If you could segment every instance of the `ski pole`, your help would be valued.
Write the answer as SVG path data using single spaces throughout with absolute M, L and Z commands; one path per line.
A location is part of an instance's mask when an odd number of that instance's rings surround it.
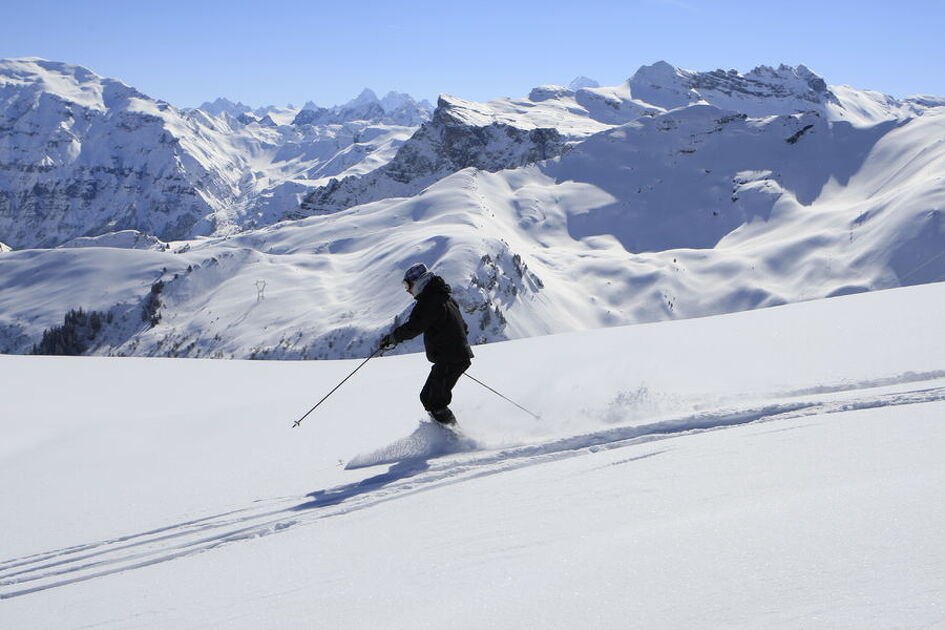
M 383 351 L 384 347 L 380 346 L 337 385 L 330 391 L 314 406 L 292 425 L 292 428 L 298 427 L 305 418 L 310 414 L 339 388 L 369 361 Z
M 464 375 L 490 391 L 524 411 L 536 419 L 541 420 L 540 416 L 530 411 L 487 385 L 486 384 L 467 373 L 464 373 Z

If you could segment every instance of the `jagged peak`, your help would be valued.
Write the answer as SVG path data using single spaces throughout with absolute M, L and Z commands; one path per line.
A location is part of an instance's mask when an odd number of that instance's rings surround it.
M 814 82 L 820 84 L 826 85 L 822 77 L 803 64 L 796 66 L 792 66 L 782 63 L 776 68 L 771 66 L 763 65 L 758 66 L 744 75 L 740 75 L 736 72 L 732 70 L 728 71 L 728 75 L 743 76 L 745 78 L 765 80 L 770 79 L 784 81 L 799 80 L 809 83 Z
M 380 102 L 380 100 L 374 91 L 369 88 L 364 88 L 360 94 L 357 97 L 346 103 L 341 107 L 345 108 L 353 108 Z
M 236 119 L 243 114 L 249 114 L 261 120 L 274 111 L 296 110 L 299 114 L 303 112 L 331 112 L 338 114 L 347 111 L 371 109 L 372 106 L 378 108 L 382 114 L 394 113 L 404 109 L 415 109 L 428 115 L 434 108 L 428 101 L 424 100 L 418 103 L 410 94 L 393 91 L 388 92 L 381 100 L 371 88 L 364 88 L 359 95 L 343 104 L 329 107 L 320 106 L 312 100 L 306 101 L 300 109 L 288 104 L 285 108 L 270 106 L 254 108 L 239 101 L 235 102 L 229 99 L 222 97 L 204 103 L 197 108 L 216 117 L 225 112 Z M 306 114 L 301 120 L 309 121 L 313 118 Z
M 389 113 L 407 107 L 420 107 L 412 96 L 406 93 L 390 91 L 380 100 L 380 104 L 386 113 Z
M 824 79 L 804 65 L 792 66 L 784 64 L 777 66 L 759 65 L 744 75 L 735 69 L 698 72 L 677 68 L 663 60 L 650 65 L 641 67 L 628 82 L 633 98 L 666 109 L 671 109 L 705 101 L 724 107 L 759 115 L 766 113 L 779 113 L 820 107 L 835 100 Z
M 251 112 L 253 108 L 245 104 L 240 101 L 234 102 L 224 97 L 219 97 L 211 102 L 205 102 L 197 108 L 212 115 L 219 115 L 225 112 L 235 117 L 247 112 Z
M 433 115 L 434 122 L 467 124 L 475 126 L 486 126 L 495 122 L 495 116 L 488 104 L 465 100 L 448 94 L 441 94 L 438 99 L 437 107 Z

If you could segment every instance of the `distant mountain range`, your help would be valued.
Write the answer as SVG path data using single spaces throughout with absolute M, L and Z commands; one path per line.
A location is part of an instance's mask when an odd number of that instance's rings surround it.
M 478 103 L 442 94 L 435 109 L 406 95 L 365 92 L 343 106 L 254 109 L 221 99 L 184 111 L 78 66 L 36 59 L 0 60 L 0 242 L 0 334 L 0 352 L 43 351 L 43 332 L 62 331 L 69 310 L 74 350 L 87 354 L 285 358 L 362 357 L 408 303 L 398 282 L 401 270 L 416 259 L 427 263 L 453 283 L 477 342 L 671 318 L 707 315 L 855 292 L 945 279 L 945 99 L 927 96 L 898 99 L 880 93 L 831 84 L 803 65 L 694 73 L 662 62 L 642 67 L 623 84 L 603 87 L 582 76 L 567 86 L 536 86 L 527 97 Z
M 231 232 L 276 221 L 301 195 L 332 177 L 366 172 L 389 160 L 395 151 L 431 113 L 428 105 L 415 103 L 408 95 L 390 94 L 381 102 L 369 90 L 347 105 L 327 110 L 268 108 L 254 112 L 219 99 L 205 109 L 183 110 L 146 96 L 120 82 L 98 76 L 82 67 L 37 59 L 0 60 L 0 123 L 4 135 L 0 149 L 0 232 L 12 248 L 56 246 L 72 238 L 134 228 L 166 240 Z

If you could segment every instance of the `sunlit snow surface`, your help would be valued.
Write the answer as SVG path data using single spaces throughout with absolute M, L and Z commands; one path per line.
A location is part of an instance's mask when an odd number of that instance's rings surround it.
M 938 627 L 945 619 L 940 596 L 945 589 L 945 469 L 940 462 L 945 440 L 945 285 L 938 283 L 722 316 L 543 337 L 478 347 L 470 373 L 543 417 L 537 421 L 466 378 L 457 385 L 453 407 L 474 450 L 451 452 L 427 432 L 416 395 L 429 367 L 422 354 L 373 359 L 297 429 L 291 424 L 358 365 L 356 361 L 274 362 L 0 356 L 4 412 L 0 425 L 0 504 L 6 517 L 0 547 L 0 611 L 4 627 L 293 627 L 480 628 L 484 627 L 601 628 L 849 628 Z M 380 454 L 397 461 L 347 471 L 344 465 Z M 397 450 L 411 440 L 422 448 Z
M 348 470 L 392 463 L 408 463 L 476 449 L 478 444 L 473 439 L 463 436 L 459 429 L 447 428 L 430 421 L 419 421 L 418 426 L 411 434 L 377 450 L 356 455 L 344 465 Z

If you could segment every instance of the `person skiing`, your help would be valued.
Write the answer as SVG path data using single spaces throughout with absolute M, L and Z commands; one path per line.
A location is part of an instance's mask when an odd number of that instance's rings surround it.
M 381 338 L 380 343 L 381 348 L 391 348 L 399 343 L 423 334 L 426 356 L 433 365 L 420 394 L 421 403 L 433 420 L 444 425 L 456 425 L 456 419 L 449 407 L 452 399 L 452 390 L 460 377 L 470 366 L 474 355 L 467 340 L 468 330 L 457 303 L 451 296 L 451 287 L 439 276 L 434 274 L 422 263 L 415 263 L 408 268 L 403 279 L 404 288 L 417 300 L 406 322 Z

